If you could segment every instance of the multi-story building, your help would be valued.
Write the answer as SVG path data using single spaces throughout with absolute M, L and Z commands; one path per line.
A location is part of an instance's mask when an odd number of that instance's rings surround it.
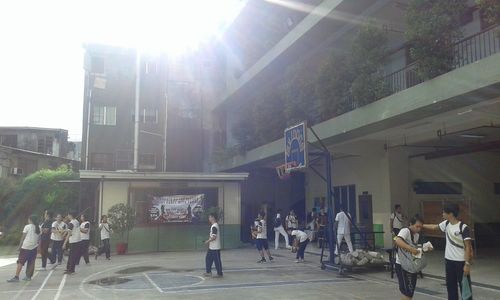
M 227 56 L 226 90 L 211 108 L 214 115 L 214 139 L 219 148 L 214 155 L 218 157 L 211 170 L 219 171 L 246 171 L 251 173 L 242 194 L 242 223 L 251 221 L 251 217 L 260 209 L 295 209 L 303 219 L 307 211 L 322 207 L 326 192 L 323 180 L 311 168 L 293 173 L 290 179 L 283 181 L 276 176 L 275 167 L 284 163 L 283 128 L 298 122 L 300 118 L 306 119 L 332 153 L 334 196 L 335 204 L 346 203 L 356 222 L 385 232 L 384 239 L 386 246 L 390 244 L 389 216 L 395 204 L 402 204 L 406 214 L 422 213 L 428 222 L 440 220 L 440 204 L 446 200 L 460 202 L 464 210 L 463 217 L 474 226 L 478 243 L 488 243 L 485 238 L 500 221 L 495 211 L 499 211 L 500 161 L 500 43 L 498 25 L 486 23 L 474 1 L 469 1 L 459 26 L 464 35 L 452 46 L 453 62 L 450 68 L 438 76 L 427 79 L 417 76 L 415 69 L 418 62 L 413 61 L 405 34 L 408 29 L 406 16 L 410 1 L 381 0 L 375 1 L 326 1 L 299 1 L 292 7 L 279 6 L 277 2 L 269 1 L 266 7 L 255 13 L 251 2 L 225 36 L 230 52 Z M 314 80 L 332 53 L 346 57 L 351 55 L 352 44 L 361 27 L 368 23 L 382 31 L 387 40 L 384 62 L 380 69 L 386 94 L 374 100 L 362 99 L 355 101 L 348 90 L 342 101 L 343 106 L 326 117 L 312 117 L 305 111 L 316 106 L 316 94 L 307 90 L 306 83 L 299 87 L 295 84 Z M 262 14 L 272 19 L 268 24 L 291 24 L 268 41 L 268 31 L 275 27 L 262 25 L 266 19 L 244 14 Z M 287 89 L 311 96 L 302 99 L 302 104 L 286 103 Z M 260 120 L 256 126 L 245 118 L 255 109 Z M 288 84 L 290 70 L 303 78 Z M 242 39 L 238 34 L 256 30 Z M 315 138 L 310 134 L 309 142 L 317 145 Z M 299 11 L 298 16 L 286 17 Z
M 46 168 L 54 169 L 64 164 L 70 165 L 74 168 L 78 169 L 78 163 L 71 154 L 75 145 L 71 142 L 68 142 L 68 130 L 47 128 L 19 127 L 0 127 L 0 177 L 13 176 L 27 176 L 41 169 Z

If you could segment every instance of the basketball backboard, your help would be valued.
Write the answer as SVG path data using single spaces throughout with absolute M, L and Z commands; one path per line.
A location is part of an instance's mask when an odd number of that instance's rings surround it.
M 285 166 L 291 166 L 287 169 L 289 172 L 298 169 L 307 168 L 307 159 L 308 155 L 307 150 L 307 125 L 305 121 L 296 125 L 289 127 L 284 131 L 285 148 Z

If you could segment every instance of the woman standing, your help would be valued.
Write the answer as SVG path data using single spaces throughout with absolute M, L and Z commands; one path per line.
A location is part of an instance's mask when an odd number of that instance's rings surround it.
M 22 279 L 29 282 L 32 277 L 34 272 L 35 262 L 37 254 L 38 243 L 40 232 L 37 216 L 33 215 L 28 218 L 28 224 L 24 226 L 23 232 L 20 243 L 19 250 L 19 254 L 17 262 L 17 267 L 16 271 L 15 276 L 6 282 L 19 282 L 19 276 L 23 266 L 27 261 L 26 273 L 26 277 Z
M 57 214 L 56 219 L 52 224 L 52 231 L 51 235 L 52 245 L 52 251 L 50 261 L 51 259 L 51 264 L 55 264 L 57 259 L 57 265 L 60 265 L 62 263 L 63 255 L 63 251 L 62 247 L 64 240 L 65 236 L 64 235 L 68 226 L 61 220 L 63 219 L 61 214 Z
M 112 233 L 112 229 L 111 229 L 109 224 L 107 221 L 107 217 L 108 216 L 104 215 L 101 217 L 101 221 L 99 225 L 99 229 L 101 237 L 102 245 L 98 250 L 95 256 L 96 261 L 98 257 L 99 256 L 103 253 L 107 254 L 106 255 L 106 259 L 110 261 L 110 233 Z
M 87 266 L 90 264 L 88 252 L 90 241 L 90 223 L 86 218 L 84 214 L 83 213 L 80 217 L 80 233 L 81 241 L 80 245 L 81 247 L 80 252 L 81 250 L 81 257 L 82 255 Z

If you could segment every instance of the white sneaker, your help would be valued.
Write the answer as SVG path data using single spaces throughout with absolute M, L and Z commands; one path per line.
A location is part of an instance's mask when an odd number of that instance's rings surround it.
M 41 268 L 39 268 L 38 271 L 47 271 L 47 269 L 43 267 Z
M 295 259 L 295 263 L 298 263 L 301 262 L 297 259 L 296 261 Z
M 286 249 L 292 249 L 292 247 L 290 246 L 286 246 Z

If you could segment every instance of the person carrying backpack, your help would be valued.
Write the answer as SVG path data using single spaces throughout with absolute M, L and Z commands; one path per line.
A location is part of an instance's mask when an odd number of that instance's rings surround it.
M 402 299 L 412 299 L 416 287 L 418 271 L 414 270 L 407 269 L 405 262 L 409 260 L 413 261 L 415 256 L 418 256 L 422 250 L 417 248 L 417 245 L 420 238 L 420 233 L 423 226 L 423 220 L 417 215 L 410 220 L 410 226 L 408 227 L 401 228 L 396 237 L 394 238 L 397 249 L 395 268 L 399 284 L 399 289 L 402 295 Z
M 445 203 L 443 210 L 443 217 L 445 220 L 439 224 L 424 224 L 423 228 L 427 230 L 440 230 L 445 233 L 446 238 L 445 257 L 446 283 L 449 300 L 459 300 L 459 295 L 458 291 L 459 289 L 462 299 L 472 299 L 470 273 L 472 264 L 473 256 L 471 232 L 469 226 L 458 220 L 459 210 L 459 206 L 455 203 Z

